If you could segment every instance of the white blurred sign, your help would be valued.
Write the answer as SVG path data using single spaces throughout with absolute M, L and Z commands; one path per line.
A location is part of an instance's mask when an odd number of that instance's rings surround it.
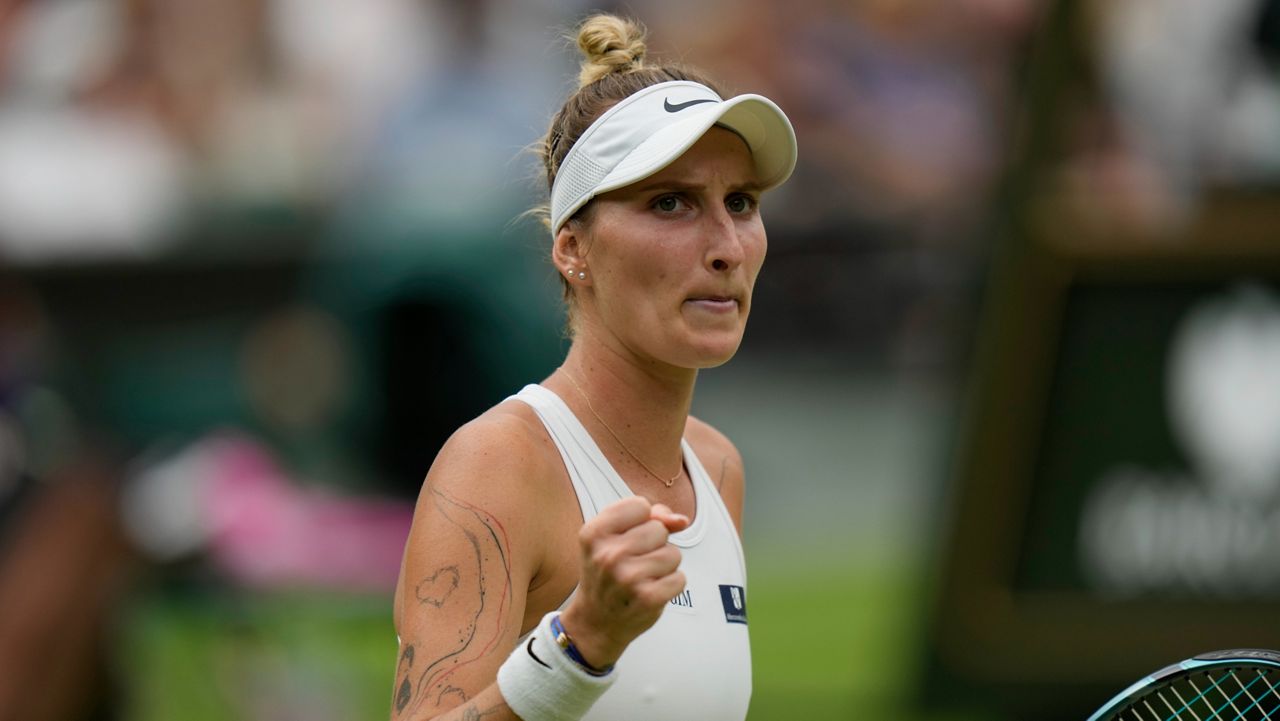
M 1280 592 L 1280 299 L 1259 287 L 1245 285 L 1190 310 L 1170 347 L 1166 389 L 1172 427 L 1192 463 L 1192 471 L 1169 471 L 1120 464 L 1106 472 L 1085 501 L 1078 538 L 1081 566 L 1094 588 L 1119 595 L 1158 592 L 1203 596 L 1265 595 Z

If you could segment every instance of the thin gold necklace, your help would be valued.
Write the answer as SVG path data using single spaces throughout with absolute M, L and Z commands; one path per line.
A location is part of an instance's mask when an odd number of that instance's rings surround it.
M 683 463 L 676 474 L 669 479 L 665 479 L 651 468 L 633 452 L 629 448 L 597 412 L 594 408 L 589 397 L 570 372 L 565 368 L 565 375 L 585 401 L 590 412 L 595 418 L 608 432 L 624 451 L 645 469 L 648 473 L 661 482 L 668 488 L 672 487 L 683 471 Z

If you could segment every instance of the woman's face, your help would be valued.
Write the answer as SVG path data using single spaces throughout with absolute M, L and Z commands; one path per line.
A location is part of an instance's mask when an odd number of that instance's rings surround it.
M 595 198 L 579 232 L 585 233 L 581 250 L 590 278 L 589 286 L 579 289 L 581 319 L 593 334 L 643 360 L 687 368 L 713 367 L 731 359 L 741 341 L 750 307 L 753 286 L 765 256 L 767 241 L 758 206 L 760 190 L 750 151 L 740 136 L 715 126 L 678 159 L 654 176 Z

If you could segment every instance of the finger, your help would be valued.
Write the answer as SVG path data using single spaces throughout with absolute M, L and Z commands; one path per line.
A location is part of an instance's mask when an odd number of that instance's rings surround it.
M 663 547 L 668 543 L 669 532 L 661 522 L 654 520 L 646 520 L 645 522 L 630 529 L 620 535 L 618 542 L 626 555 L 635 556 L 646 554 Z
M 672 573 L 640 585 L 637 590 L 637 598 L 642 602 L 653 607 L 663 606 L 684 590 L 687 584 L 687 579 L 682 571 L 677 570 Z
M 637 556 L 631 556 L 621 559 L 612 570 L 611 576 L 618 585 L 635 589 L 646 583 L 665 577 L 678 569 L 681 562 L 681 556 L 678 549 L 669 545 L 649 553 Z
M 665 577 L 678 570 L 682 559 L 679 549 L 669 544 L 647 554 L 631 557 L 621 563 L 615 573 L 615 579 L 626 585 L 636 586 Z
M 648 520 L 651 514 L 651 503 L 642 496 L 629 496 L 607 506 L 594 518 L 584 526 L 584 530 L 597 535 L 610 535 L 622 533 Z
M 661 522 L 671 534 L 683 530 L 689 526 L 691 522 L 686 515 L 673 512 L 669 507 L 664 504 L 654 504 L 650 511 L 650 517 Z

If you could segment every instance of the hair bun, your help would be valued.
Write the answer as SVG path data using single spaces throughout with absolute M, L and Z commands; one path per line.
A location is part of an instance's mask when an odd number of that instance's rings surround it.
M 597 14 L 586 19 L 578 29 L 577 44 L 586 57 L 579 74 L 579 86 L 584 87 L 610 74 L 644 66 L 642 62 L 645 52 L 645 28 L 636 21 L 607 14 Z

